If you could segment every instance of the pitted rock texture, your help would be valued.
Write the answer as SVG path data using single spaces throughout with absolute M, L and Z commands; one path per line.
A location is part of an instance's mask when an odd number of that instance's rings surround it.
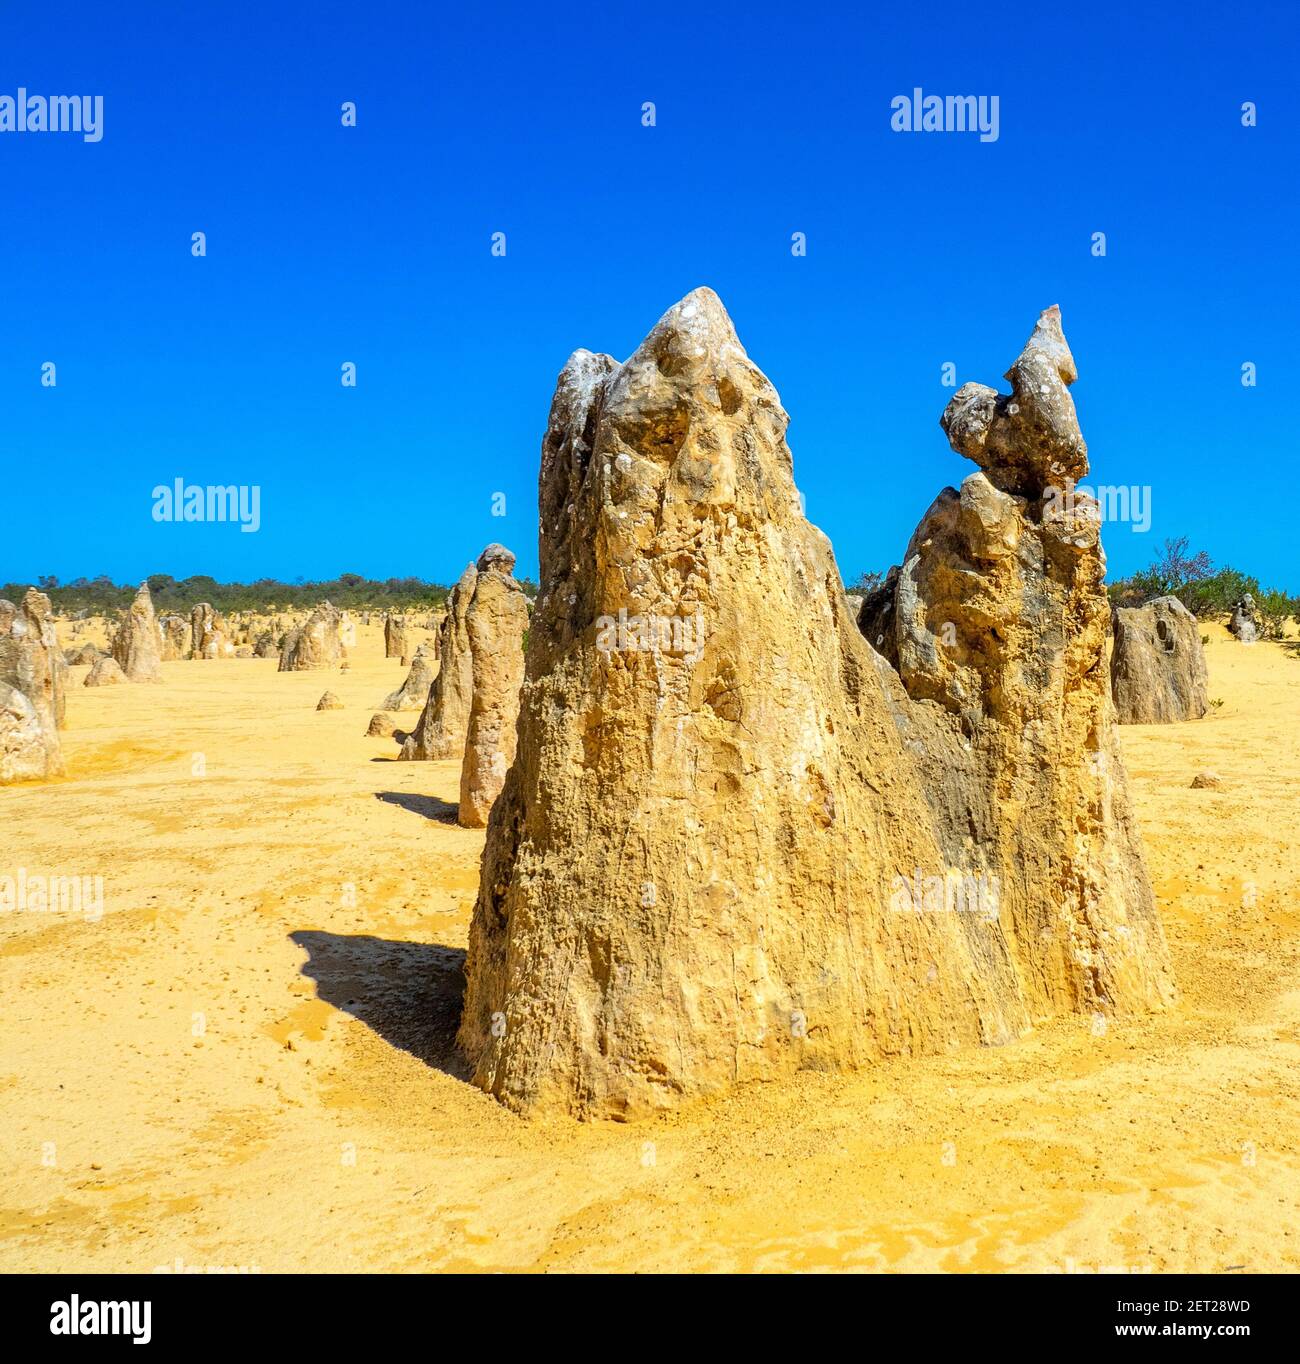
M 1207 687 L 1208 677 L 1199 624 L 1195 616 L 1175 597 L 1166 596 L 1136 607 L 1113 610 L 1113 644 L 1110 663 L 1111 690 L 1118 721 L 1122 724 L 1161 724 L 1201 719 L 1209 709 Z
M 1045 309 L 1021 355 L 1003 377 L 1013 385 L 1010 396 L 978 383 L 967 383 L 957 391 L 940 420 L 954 450 L 977 463 L 995 489 L 1041 495 L 1046 488 L 1075 484 L 1088 470 L 1087 449 L 1079 429 L 1073 401 L 1068 390 L 1078 376 L 1075 364 L 1061 329 L 1059 307 Z
M 470 645 L 472 674 L 472 699 L 461 773 L 458 821 L 463 827 L 484 828 L 515 756 L 517 719 L 524 672 L 523 640 L 530 619 L 523 591 L 511 575 L 516 557 L 500 545 L 490 545 L 478 559 L 475 588 L 465 619 Z
M 477 579 L 477 568 L 471 563 L 449 595 L 447 613 L 440 624 L 438 639 L 439 666 L 424 709 L 414 731 L 405 737 L 399 755 L 402 760 L 462 760 L 468 726 L 473 687 L 471 646 L 465 621 Z
M 899 670 L 867 644 L 852 618 L 828 542 L 801 514 L 778 394 L 745 353 L 717 296 L 701 288 L 668 312 L 626 363 L 579 350 L 561 372 L 543 445 L 540 482 L 541 590 L 530 628 L 515 761 L 491 814 L 469 944 L 466 996 L 459 1037 L 478 1084 L 515 1109 L 622 1118 L 803 1068 L 842 1069 L 892 1055 L 1011 1041 L 1042 1015 L 1149 1008 L 1171 997 L 1167 956 L 1134 829 L 1117 751 L 1103 656 L 1108 621 L 1096 528 L 1040 524 L 1041 476 L 1053 463 L 1082 472 L 1087 462 L 1066 387 L 1074 372 L 1056 317 L 1046 314 L 1012 373 L 1023 402 L 962 400 L 945 423 L 992 470 L 940 495 L 896 576 L 892 612 Z
M 1010 376 L 1017 391 L 995 402 L 998 460 L 939 495 L 911 539 L 895 581 L 892 635 L 880 654 L 897 665 L 885 671 L 914 704 L 899 728 L 926 753 L 924 786 L 945 855 L 959 866 L 978 860 L 999 878 L 1002 909 L 1032 1017 L 1070 1010 L 1104 1013 L 1164 1005 L 1173 995 L 1167 948 L 1154 904 L 1119 753 L 1104 655 L 1111 613 L 1103 587 L 1105 566 L 1096 503 L 1073 488 L 1072 479 L 1087 472 L 1085 447 L 1066 386 L 1076 375 L 1054 307 L 1045 311 Z M 959 390 L 941 420 L 955 448 L 978 459 L 993 447 L 972 442 L 968 399 Z M 1063 470 L 1073 499 L 1061 499 Z

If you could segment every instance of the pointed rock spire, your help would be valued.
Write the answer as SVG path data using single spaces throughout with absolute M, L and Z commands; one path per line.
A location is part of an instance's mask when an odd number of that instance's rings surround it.
M 160 682 L 162 678 L 161 658 L 162 640 L 147 581 L 142 582 L 129 609 L 119 625 L 111 646 L 111 654 L 129 682 Z

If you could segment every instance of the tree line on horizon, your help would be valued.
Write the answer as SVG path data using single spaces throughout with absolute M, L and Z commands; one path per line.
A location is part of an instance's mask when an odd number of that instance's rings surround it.
M 378 580 L 346 572 L 331 580 L 285 582 L 269 577 L 249 583 L 222 583 L 207 575 L 195 575 L 179 580 L 168 574 L 150 574 L 147 579 L 156 611 L 187 615 L 194 606 L 205 601 L 224 614 L 241 611 L 285 611 L 310 609 L 325 599 L 340 608 L 403 611 L 444 605 L 451 586 L 411 577 Z M 1227 615 L 1243 596 L 1250 595 L 1263 622 L 1265 638 L 1283 638 L 1287 621 L 1300 621 L 1300 596 L 1261 586 L 1257 578 L 1227 565 L 1217 569 L 1207 551 L 1192 552 L 1186 536 L 1167 541 L 1148 567 L 1107 585 L 1110 602 L 1116 606 L 1137 606 L 1161 596 L 1174 595 L 1199 618 Z M 32 584 L 48 595 L 58 614 L 113 614 L 128 608 L 139 583 L 114 584 L 105 574 L 92 579 L 81 577 L 63 584 L 55 576 L 39 576 L 35 583 L 15 582 L 0 585 L 0 596 L 17 602 Z M 844 586 L 848 592 L 865 595 L 881 585 L 884 574 L 866 571 Z M 527 578 L 517 580 L 532 598 L 539 586 Z
M 186 615 L 197 605 L 205 602 L 224 614 L 243 611 L 260 612 L 310 609 L 326 599 L 339 608 L 403 611 L 443 605 L 451 587 L 414 577 L 374 580 L 355 573 L 345 573 L 332 580 L 286 582 L 268 577 L 249 583 L 222 583 L 207 575 L 195 575 L 179 580 L 167 574 L 153 574 L 146 577 L 156 612 Z M 138 582 L 116 584 L 103 574 L 93 579 L 82 577 L 63 584 L 54 576 L 41 576 L 33 583 L 0 584 L 0 597 L 18 601 L 30 585 L 49 596 L 58 615 L 74 615 L 80 613 L 109 615 L 128 608 L 139 586 Z M 531 595 L 537 589 L 528 579 L 518 580 Z

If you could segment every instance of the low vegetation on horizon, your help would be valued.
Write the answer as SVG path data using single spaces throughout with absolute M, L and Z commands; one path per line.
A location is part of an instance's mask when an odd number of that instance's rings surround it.
M 1249 594 L 1262 621 L 1262 634 L 1265 638 L 1282 639 L 1288 619 L 1300 620 L 1300 598 L 1274 588 L 1262 588 L 1257 578 L 1227 565 L 1216 568 L 1209 554 L 1203 550 L 1192 554 L 1187 536 L 1167 540 L 1149 567 L 1108 585 L 1109 598 L 1114 606 L 1136 606 L 1162 596 L 1174 596 L 1199 618 L 1230 614 L 1235 604 Z
M 412 577 L 378 580 L 346 572 L 331 580 L 285 582 L 270 577 L 249 583 L 222 583 L 207 574 L 178 579 L 166 574 L 150 574 L 147 579 L 157 612 L 186 614 L 202 601 L 224 613 L 304 610 L 326 600 L 341 608 L 406 610 L 445 605 L 451 586 Z M 1117 606 L 1136 606 L 1162 596 L 1175 596 L 1199 619 L 1229 614 L 1243 596 L 1250 595 L 1263 622 L 1264 638 L 1283 639 L 1288 620 L 1300 621 L 1300 598 L 1278 589 L 1261 587 L 1258 578 L 1227 565 L 1217 568 L 1206 551 L 1191 552 L 1188 537 L 1169 539 L 1147 568 L 1107 585 L 1110 602 Z M 55 576 L 39 576 L 34 585 L 49 596 L 57 615 L 112 615 L 128 609 L 139 583 L 114 584 L 105 574 L 92 579 L 81 577 L 63 584 Z M 865 571 L 846 585 L 847 592 L 866 595 L 882 584 L 884 574 Z M 19 601 L 30 582 L 0 583 L 0 598 Z M 530 598 L 537 594 L 537 584 L 527 579 L 517 579 Z
M 149 574 L 147 580 L 157 613 L 187 614 L 196 604 L 207 603 L 224 614 L 243 611 L 259 612 L 310 609 L 325 599 L 338 607 L 401 610 L 444 605 L 451 587 L 414 577 L 374 580 L 355 573 L 345 573 L 332 580 L 283 582 L 269 577 L 249 583 L 222 583 L 205 574 L 178 580 L 168 574 Z M 49 596 L 58 615 L 71 616 L 79 613 L 111 615 L 128 608 L 140 584 L 115 584 L 105 575 L 93 579 L 79 578 L 65 584 L 52 576 L 39 577 L 34 585 Z M 18 601 L 31 583 L 0 584 L 0 597 Z M 522 578 L 519 582 L 532 597 L 537 586 Z

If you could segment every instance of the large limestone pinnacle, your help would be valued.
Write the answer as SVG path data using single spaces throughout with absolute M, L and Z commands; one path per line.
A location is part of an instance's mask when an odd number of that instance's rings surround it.
M 540 487 L 542 588 L 530 628 L 516 758 L 491 815 L 467 963 L 468 987 L 460 1034 L 478 1083 L 518 1110 L 557 1108 L 589 1116 L 628 1116 L 802 1067 L 850 1067 L 884 1055 L 1011 1040 L 1027 1025 L 1011 953 L 995 914 L 916 913 L 898 906 L 900 881 L 946 871 L 919 780 L 866 645 L 849 616 L 828 541 L 801 516 L 778 393 L 746 355 L 717 296 L 701 288 L 668 312 L 625 365 L 579 350 L 561 372 L 543 448 Z
M 746 355 L 717 296 L 700 288 L 668 312 L 626 363 L 578 350 L 561 372 L 543 445 L 540 484 L 542 590 L 531 622 L 515 761 L 491 814 L 467 958 L 468 985 L 459 1038 L 479 1084 L 515 1109 L 623 1118 L 803 1067 L 844 1069 L 893 1055 L 1012 1041 L 1036 1016 L 1073 1008 L 1109 1012 L 1161 1002 L 1168 995 L 1167 962 L 1124 792 L 1101 661 L 1105 608 L 1096 536 L 1081 549 L 1032 523 L 1030 508 L 979 473 L 936 503 L 934 535 L 909 550 L 909 573 L 891 579 L 906 607 L 905 672 L 871 649 L 850 617 L 828 541 L 801 515 L 778 393 Z M 1010 485 L 1033 480 L 1020 425 L 1006 427 L 996 398 L 966 424 Z M 1064 343 L 1050 336 L 1023 372 L 1049 361 L 1064 393 Z M 1064 416 L 1033 410 L 1033 439 Z M 1052 761 L 1070 765 L 1060 777 L 1038 771 Z
M 1009 376 L 1011 396 L 968 383 L 953 398 L 940 421 L 954 448 L 982 466 L 961 483 L 940 493 L 911 539 L 902 564 L 862 609 L 863 630 L 891 664 L 886 677 L 918 705 L 896 708 L 901 730 L 924 756 L 924 787 L 946 857 L 961 861 L 975 848 L 1001 881 L 1001 919 L 1015 950 L 1027 1006 L 1035 1018 L 1069 1010 L 1106 1014 L 1162 1005 L 1173 997 L 1167 949 L 1153 901 L 1118 745 L 1104 654 L 1111 613 L 1103 586 L 1105 568 L 1096 503 L 1073 486 L 1088 471 L 1087 453 L 1068 388 L 1077 374 L 1055 307 L 1045 310 Z

